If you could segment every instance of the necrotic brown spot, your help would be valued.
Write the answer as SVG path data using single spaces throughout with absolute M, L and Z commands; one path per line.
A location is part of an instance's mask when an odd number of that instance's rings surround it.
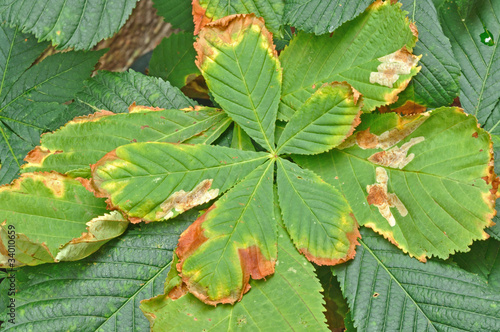
M 411 73 L 411 69 L 418 63 L 419 57 L 415 56 L 406 49 L 404 46 L 403 48 L 391 54 L 385 56 L 378 59 L 381 63 L 377 68 L 377 72 L 370 73 L 370 83 L 374 84 L 375 83 L 392 88 L 394 83 L 399 79 L 399 75 L 407 75 Z

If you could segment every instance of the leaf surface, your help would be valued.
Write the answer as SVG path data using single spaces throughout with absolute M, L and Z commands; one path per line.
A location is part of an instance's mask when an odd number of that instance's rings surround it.
M 231 144 L 231 148 L 242 150 L 253 151 L 255 151 L 255 147 L 254 147 L 250 137 L 243 131 L 239 125 L 235 124 L 234 125 L 233 130 L 233 134 Z
M 449 39 L 445 36 L 439 21 L 438 13 L 431 0 L 402 0 L 402 9 L 408 11 L 410 19 L 415 23 L 418 29 L 418 42 L 412 52 L 417 55 L 423 55 L 419 62 L 422 69 L 411 81 L 405 91 L 400 94 L 397 104 L 402 105 L 408 100 L 413 101 L 420 105 L 436 108 L 442 106 L 450 105 L 459 93 L 459 88 L 460 66 L 454 57 Z
M 138 308 L 140 301 L 162 293 L 164 281 L 171 266 L 173 252 L 179 235 L 196 217 L 198 213 L 193 210 L 182 215 L 168 223 L 156 223 L 136 225 L 130 229 L 120 238 L 109 242 L 97 253 L 79 262 L 62 262 L 58 264 L 46 264 L 41 266 L 20 268 L 16 273 L 16 284 L 18 291 L 16 295 L 16 324 L 4 323 L 4 331 L 77 331 L 82 329 L 101 332 L 114 331 L 148 331 L 149 322 Z M 7 290 L 2 291 L 2 296 L 7 296 Z M 4 281 L 0 287 L 8 286 Z
M 346 81 L 364 96 L 363 111 L 368 112 L 380 106 L 392 103 L 397 100 L 397 94 L 405 89 L 410 80 L 420 69 L 416 66 L 419 59 L 410 53 L 417 39 L 413 34 L 408 19 L 400 8 L 400 3 L 393 4 L 389 1 L 384 2 L 377 0 L 359 16 L 353 20 L 345 23 L 331 35 L 317 36 L 300 31 L 292 40 L 289 46 L 279 55 L 283 70 L 283 84 L 279 114 L 280 119 L 288 120 L 299 109 L 315 90 L 325 83 Z
M 86 257 L 99 248 L 102 244 L 124 232 L 128 224 L 120 214 L 106 218 L 99 218 L 107 212 L 105 202 L 101 199 L 95 197 L 89 192 L 77 181 L 56 173 L 26 173 L 10 185 L 0 186 L 0 219 L 2 223 L 0 230 L 1 265 L 5 267 L 9 265 L 7 255 L 11 230 L 15 230 L 15 253 L 14 258 L 19 262 L 15 265 L 34 265 L 63 260 L 76 260 Z
M 497 45 L 500 40 L 500 3 L 496 1 L 476 0 L 476 4 L 467 16 L 463 16 L 457 6 L 456 1 L 452 1 L 441 7 L 441 18 L 444 32 L 450 39 L 455 57 L 462 68 L 462 75 L 460 79 L 460 101 L 462 106 L 467 113 L 475 115 L 481 125 L 492 133 L 499 134 L 500 112 L 500 73 L 498 69 L 500 65 L 500 52 Z
M 153 5 L 157 10 L 157 14 L 163 17 L 165 21 L 172 24 L 173 28 L 179 28 L 184 30 L 190 32 L 194 31 L 194 26 L 193 22 L 192 9 L 191 1 L 165 0 L 153 0 Z
M 445 258 L 457 251 L 468 251 L 473 240 L 488 238 L 483 229 L 492 224 L 496 196 L 496 182 L 491 161 L 490 140 L 488 133 L 477 127 L 477 120 L 456 108 L 442 108 L 412 117 L 401 117 L 393 113 L 380 115 L 363 115 L 361 124 L 353 135 L 339 147 L 326 154 L 305 158 L 301 156 L 294 158 L 301 166 L 311 169 L 342 192 L 351 206 L 358 222 L 379 232 L 404 251 L 423 261 L 428 257 L 435 256 Z
M 197 63 L 217 103 L 258 143 L 269 151 L 274 151 L 274 131 L 281 86 L 281 68 L 273 44 L 271 35 L 264 26 L 263 21 L 252 15 L 236 15 L 213 23 L 202 30 L 195 45 L 198 54 Z
M 195 63 L 196 53 L 193 46 L 193 34 L 188 32 L 184 33 L 171 34 L 168 38 L 163 39 L 161 43 L 154 49 L 149 65 L 149 75 L 160 77 L 166 81 L 168 81 L 174 86 L 178 88 L 182 88 L 191 81 L 195 79 L 200 73 Z
M 63 103 L 72 99 L 77 91 L 81 88 L 83 81 L 89 77 L 96 62 L 103 52 L 72 52 L 57 54 L 48 57 L 36 65 L 31 65 L 47 45 L 43 43 L 38 45 L 31 35 L 23 34 L 17 29 L 12 29 L 5 26 L 0 26 L 0 51 L 2 59 L 0 67 L 0 142 L 0 155 L 2 166 L 0 170 L 0 184 L 8 183 L 14 179 L 26 153 L 37 145 L 42 132 L 55 129 L 61 121 L 64 122 L 72 118 L 66 111 L 67 107 Z
M 241 300 L 244 294 L 250 290 L 249 279 L 261 279 L 273 274 L 277 256 L 277 228 L 275 216 L 273 212 L 273 181 L 274 163 L 269 161 L 252 172 L 216 202 L 181 235 L 176 253 L 179 258 L 177 269 L 189 292 L 207 304 L 216 305 L 220 303 L 234 303 Z
M 42 0 L 33 1 L 5 0 L 0 3 L 0 20 L 12 25 L 20 26 L 23 31 L 33 33 L 40 41 L 48 40 L 62 49 L 71 47 L 78 50 L 89 50 L 101 40 L 110 37 L 123 26 L 136 4 L 137 0 L 75 0 L 70 2 L 64 1 Z
M 205 305 L 189 293 L 175 300 L 167 296 L 173 287 L 166 288 L 165 294 L 141 303 L 141 308 L 150 320 L 152 332 L 157 332 L 182 329 L 191 330 L 230 330 L 235 327 L 250 331 L 295 331 L 299 329 L 315 331 L 328 331 L 324 320 L 321 293 L 321 287 L 315 275 L 313 266 L 302 256 L 295 249 L 283 227 L 278 227 L 278 258 L 274 275 L 264 280 L 250 280 L 251 290 L 241 301 L 233 305 L 219 305 L 215 308 Z M 280 211 L 275 213 L 279 219 Z
M 334 32 L 341 24 L 354 18 L 366 9 L 373 1 L 371 0 L 361 0 L 357 1 L 341 0 L 326 1 L 320 0 L 285 0 L 284 22 L 300 30 L 318 35 Z
M 483 280 L 474 275 L 449 264 L 434 259 L 424 264 L 406 256 L 381 237 L 362 227 L 361 245 L 354 260 L 346 264 L 334 267 L 333 271 L 338 276 L 343 292 L 346 296 L 358 331 L 494 331 L 500 329 L 500 320 L 498 291 L 489 288 Z
M 362 104 L 362 100 L 357 91 L 353 90 L 349 84 L 336 82 L 324 86 L 317 90 L 301 107 L 293 116 L 280 137 L 278 145 L 278 149 L 277 153 L 314 154 L 324 152 L 338 145 L 354 132 L 355 127 L 359 124 Z
M 217 197 L 231 187 L 267 159 L 267 154 L 248 151 L 241 151 L 224 147 L 200 145 L 188 145 L 165 143 L 148 142 L 124 145 L 107 154 L 92 167 L 92 177 L 90 185 L 98 197 L 107 197 L 109 206 L 126 212 L 132 222 L 166 220 L 197 205 L 205 203 Z
M 205 131 L 227 118 L 225 114 L 215 109 L 197 107 L 196 111 L 165 110 L 140 106 L 133 106 L 130 113 L 115 114 L 107 111 L 101 111 L 85 117 L 77 117 L 55 132 L 43 135 L 41 141 L 41 145 L 32 150 L 26 158 L 27 164 L 23 165 L 23 171 L 51 170 L 86 177 L 90 176 L 90 164 L 94 164 L 108 152 L 120 146 L 134 142 L 164 142 L 179 143 Z
M 197 0 L 193 0 L 193 12 L 197 12 L 194 17 L 195 25 L 195 34 L 196 34 L 209 22 L 214 21 L 233 14 L 250 14 L 254 13 L 256 16 L 261 17 L 265 20 L 266 26 L 273 34 L 280 34 L 280 27 L 282 24 L 282 20 L 285 1 L 281 0 Z M 196 14 L 203 16 L 201 17 L 197 16 Z
M 127 72 L 107 72 L 103 71 L 91 79 L 85 82 L 83 89 L 76 96 L 75 101 L 70 106 L 70 111 L 73 116 L 85 115 L 100 110 L 107 110 L 116 113 L 127 113 L 129 106 L 133 104 L 170 109 L 180 109 L 197 106 L 197 103 L 188 98 L 177 88 L 160 78 L 148 77 L 140 73 L 130 70 Z
M 353 258 L 355 254 L 355 248 L 359 235 L 357 223 L 348 204 L 339 192 L 333 187 L 323 181 L 311 171 L 300 169 L 297 165 L 279 158 L 277 180 L 280 205 L 283 215 L 284 224 L 292 240 L 298 249 L 302 253 L 311 261 L 319 265 L 333 265 L 341 263 Z

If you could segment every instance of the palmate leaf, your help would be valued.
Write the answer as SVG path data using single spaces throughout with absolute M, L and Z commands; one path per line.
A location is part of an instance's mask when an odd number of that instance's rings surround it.
M 41 139 L 41 145 L 31 151 L 25 159 L 28 163 L 23 166 L 23 171 L 48 171 L 53 170 L 64 173 L 86 177 L 90 176 L 90 164 L 94 164 L 108 152 L 120 146 L 134 142 L 164 142 L 179 143 L 205 131 L 228 118 L 225 114 L 215 109 L 197 107 L 194 111 L 166 110 L 137 106 L 132 106 L 129 113 L 115 114 L 108 111 L 101 111 L 85 117 L 77 117 L 58 130 L 52 133 L 44 134 Z
M 362 100 L 357 91 L 353 90 L 349 84 L 334 82 L 334 83 L 326 85 L 317 90 L 301 107 L 293 116 L 281 135 L 278 144 L 277 153 L 282 154 L 292 153 L 301 154 L 315 154 L 327 151 L 339 144 L 352 134 L 355 128 L 360 122 L 359 118 L 361 114 Z
M 200 217 L 181 235 L 176 252 L 179 258 L 177 268 L 183 281 L 190 292 L 204 302 L 208 304 L 228 303 L 232 304 L 241 299 L 243 295 L 250 290 L 249 279 L 261 279 L 274 273 L 274 267 L 277 256 L 277 228 L 276 219 L 273 210 L 273 181 L 274 163 L 269 161 L 252 172 L 214 204 L 210 208 L 205 214 Z
M 40 40 L 48 40 L 62 49 L 71 47 L 78 50 L 89 50 L 101 40 L 112 36 L 126 21 L 136 4 L 137 0 L 73 0 L 69 2 L 65 1 L 43 0 L 34 1 L 12 0 L 1 0 L 0 5 L 0 20 L 20 27 L 25 32 L 33 33 Z
M 422 261 L 431 256 L 446 258 L 456 251 L 467 251 L 473 240 L 488 238 L 483 228 L 491 225 L 497 196 L 496 187 L 492 182 L 496 181 L 491 162 L 492 155 L 489 134 L 478 127 L 476 119 L 463 113 L 459 108 L 441 108 L 415 117 L 401 117 L 393 113 L 380 115 L 368 114 L 363 116 L 358 131 L 339 147 L 328 153 L 316 156 L 297 156 L 293 158 L 303 167 L 311 169 L 342 192 L 351 206 L 358 222 L 377 231 L 406 252 Z
M 195 64 L 196 53 L 193 46 L 193 33 L 177 33 L 163 39 L 161 43 L 154 49 L 149 65 L 149 75 L 160 77 L 165 80 L 170 82 L 175 87 L 181 88 L 196 78 L 200 73 Z
M 452 265 L 435 260 L 423 264 L 406 256 L 381 237 L 362 227 L 360 245 L 353 261 L 333 268 L 340 281 L 343 292 L 346 296 L 358 331 L 496 331 L 500 329 L 500 319 L 498 291 L 491 288 L 480 278 Z
M 500 39 L 500 3 L 496 1 L 478 0 L 468 16 L 464 16 L 457 6 L 456 1 L 452 1 L 441 7 L 440 13 L 444 32 L 450 39 L 455 57 L 462 68 L 462 75 L 460 79 L 460 101 L 462 106 L 467 113 L 475 115 L 482 126 L 494 134 L 500 133 L 500 94 L 499 90 L 500 74 L 500 51 L 498 51 L 498 43 Z
M 277 181 L 280 206 L 282 210 L 284 223 L 292 240 L 298 249 L 302 253 L 311 261 L 319 265 L 333 265 L 341 263 L 353 258 L 355 254 L 355 248 L 359 236 L 358 227 L 348 203 L 336 189 L 327 183 L 323 182 L 319 177 L 310 171 L 301 169 L 297 165 L 279 158 L 278 163 Z
M 206 305 L 198 300 L 191 293 L 174 300 L 168 297 L 174 286 L 166 284 L 165 294 L 149 300 L 141 302 L 141 308 L 151 322 L 151 330 L 155 332 L 179 330 L 193 331 L 202 330 L 231 330 L 235 328 L 239 328 L 245 331 L 294 331 L 299 330 L 322 331 L 328 331 L 324 321 L 321 292 L 321 286 L 315 276 L 313 266 L 302 256 L 297 252 L 284 229 L 278 226 L 278 241 L 277 245 L 278 255 L 275 273 L 266 280 L 250 280 L 251 290 L 241 301 L 233 305 L 219 305 L 215 308 Z M 280 214 L 279 210 L 274 212 L 278 220 Z
M 410 53 L 417 39 L 413 33 L 408 19 L 398 3 L 377 0 L 362 14 L 355 19 L 345 23 L 331 35 L 318 36 L 300 32 L 293 38 L 289 46 L 279 55 L 283 70 L 283 84 L 279 115 L 280 119 L 289 120 L 318 87 L 323 84 L 335 81 L 346 81 L 364 96 L 363 111 L 368 112 L 379 106 L 389 104 L 397 100 L 397 94 L 403 90 L 419 69 L 416 65 L 419 59 Z
M 288 24 L 300 30 L 318 35 L 332 32 L 345 22 L 354 18 L 366 9 L 373 1 L 371 0 L 360 0 L 356 1 L 342 0 L 325 1 L 321 0 L 285 0 L 284 18 L 283 21 Z
M 177 88 L 160 78 L 148 77 L 140 73 L 130 70 L 127 72 L 107 72 L 101 71 L 93 78 L 85 82 L 83 89 L 76 95 L 75 100 L 70 106 L 71 114 L 75 116 L 84 115 L 100 110 L 107 110 L 116 113 L 127 113 L 129 106 L 133 104 L 170 109 L 181 109 L 189 107 L 195 107 L 197 103 L 188 98 Z
M 434 108 L 451 104 L 455 98 L 459 93 L 459 85 L 460 67 L 453 55 L 450 42 L 443 32 L 439 21 L 438 14 L 432 0 L 402 0 L 402 9 L 408 11 L 408 15 L 418 28 L 418 42 L 413 51 L 417 55 L 423 55 L 419 62 L 422 68 L 420 72 L 412 79 L 405 91 L 400 94 L 397 104 L 402 106 L 406 101 L 410 100 L 420 105 Z
M 237 15 L 214 22 L 202 30 L 195 45 L 198 54 L 197 63 L 216 101 L 256 142 L 269 151 L 274 151 L 274 130 L 281 85 L 281 69 L 273 44 L 271 35 L 264 26 L 263 21 L 252 15 Z
M 267 159 L 267 154 L 248 151 L 241 151 L 224 147 L 201 145 L 184 145 L 165 143 L 135 143 L 119 147 L 106 155 L 92 166 L 92 178 L 89 187 L 100 197 L 108 197 L 108 204 L 127 213 L 131 222 L 166 220 L 193 207 L 207 202 L 217 197 L 231 187 Z
M 42 132 L 55 129 L 61 121 L 64 122 L 72 118 L 66 112 L 67 107 L 61 104 L 70 100 L 81 87 L 84 80 L 89 77 L 96 62 L 103 52 L 84 53 L 80 52 L 71 52 L 53 55 L 32 66 L 34 60 L 39 56 L 46 44 L 37 45 L 33 37 L 22 33 L 17 29 L 12 29 L 5 26 L 0 26 L 0 48 L 2 55 L 0 70 L 1 81 L 0 86 L 0 148 L 2 168 L 0 170 L 0 184 L 8 183 L 14 179 L 22 163 L 22 159 L 28 151 L 35 147 Z
M 195 35 L 208 23 L 233 14 L 253 14 L 264 19 L 267 29 L 274 34 L 280 35 L 280 28 L 282 24 L 283 13 L 285 4 L 283 0 L 193 0 L 193 11 L 195 27 Z
M 11 185 L 0 186 L 0 218 L 3 222 L 0 229 L 0 251 L 2 252 L 0 266 L 4 267 L 9 266 L 8 258 L 15 258 L 17 265 L 34 265 L 63 260 L 77 260 L 87 256 L 99 248 L 102 244 L 124 232 L 128 224 L 119 213 L 113 215 L 102 217 L 107 212 L 104 200 L 95 197 L 89 192 L 77 181 L 56 173 L 25 173 Z M 14 240 L 15 248 L 14 255 L 10 257 L 6 254 L 10 244 L 9 239 Z M 15 239 L 10 238 L 11 230 L 15 230 Z
M 5 317 L 7 306 L 2 306 L 4 321 L 2 328 L 6 331 L 102 331 L 148 331 L 149 322 L 138 308 L 140 301 L 162 293 L 164 282 L 172 262 L 172 255 L 179 235 L 197 216 L 199 212 L 192 210 L 167 223 L 155 223 L 136 225 L 132 227 L 120 238 L 109 242 L 95 254 L 79 262 L 62 262 L 58 264 L 49 264 L 33 267 L 22 268 L 15 272 L 17 292 L 16 297 L 16 325 L 6 322 L 9 317 Z M 9 284 L 7 279 L 0 285 L 2 297 L 7 297 Z

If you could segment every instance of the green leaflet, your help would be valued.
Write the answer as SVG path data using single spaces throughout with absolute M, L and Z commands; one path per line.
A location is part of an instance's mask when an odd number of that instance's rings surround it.
M 494 134 L 500 132 L 500 102 L 499 84 L 500 80 L 500 71 L 495 69 L 500 66 L 500 53 L 497 48 L 500 36 L 500 2 L 494 1 L 478 0 L 468 16 L 461 15 L 455 1 L 442 6 L 440 13 L 444 32 L 450 39 L 455 56 L 462 69 L 462 75 L 460 79 L 460 101 L 462 106 L 467 113 L 475 115 L 484 128 Z M 491 40 L 484 42 L 481 36 L 486 30 L 492 33 L 493 45 L 488 45 Z
M 126 21 L 136 4 L 137 0 L 75 0 L 68 3 L 64 1 L 43 0 L 31 1 L 11 0 L 0 3 L 0 21 L 5 21 L 10 25 L 20 26 L 23 31 L 33 33 L 40 40 L 48 40 L 62 49 L 71 47 L 78 50 L 89 50 L 101 40 L 112 36 Z
M 201 74 L 195 64 L 196 53 L 193 46 L 193 34 L 188 32 L 184 33 L 172 34 L 169 38 L 164 38 L 160 44 L 154 50 L 149 65 L 149 75 L 160 77 L 165 80 L 170 82 L 174 87 L 181 88 Z
M 360 0 L 356 1 L 344 0 L 335 0 L 331 1 L 317 0 L 287 0 L 285 3 L 284 17 L 283 21 L 300 30 L 318 35 L 326 33 L 330 33 L 337 29 L 341 24 L 354 18 L 366 9 L 373 1 L 371 0 Z
M 199 145 L 182 145 L 167 143 L 157 143 L 135 143 L 119 147 L 106 155 L 92 166 L 92 179 L 90 185 L 98 197 L 108 197 L 110 206 L 117 208 L 127 213 L 132 222 L 166 220 L 197 205 L 205 203 L 217 197 L 240 180 L 256 167 L 264 162 L 267 157 L 265 153 L 242 151 L 215 146 Z
M 250 280 L 251 289 L 249 293 L 245 295 L 241 301 L 233 305 L 219 305 L 215 308 L 206 305 L 198 300 L 191 294 L 187 294 L 175 300 L 168 297 L 174 285 L 166 285 L 165 294 L 141 303 L 141 308 L 151 322 L 151 328 L 153 332 L 177 330 L 195 331 L 202 330 L 231 330 L 238 327 L 244 331 L 295 331 L 299 330 L 322 331 L 328 331 L 324 321 L 321 293 L 321 287 L 315 275 L 313 266 L 302 256 L 298 253 L 289 239 L 287 233 L 282 227 L 278 227 L 278 258 L 274 275 L 264 280 Z M 280 211 L 274 212 L 279 219 Z
M 255 15 L 264 19 L 267 29 L 274 34 L 280 35 L 281 33 L 280 28 L 282 24 L 282 19 L 285 2 L 284 0 L 199 0 L 195 0 L 193 3 L 194 12 L 196 12 L 200 15 L 204 16 L 203 19 L 198 18 L 196 14 L 194 18 L 195 24 L 195 33 L 197 33 L 207 22 L 214 21 L 233 14 L 249 14 L 254 13 Z
M 228 118 L 225 114 L 215 109 L 198 107 L 194 110 L 185 111 L 177 110 L 164 110 L 139 106 L 133 106 L 127 114 L 116 114 L 105 111 L 97 112 L 86 117 L 79 117 L 69 122 L 65 126 L 54 132 L 42 136 L 41 145 L 31 151 L 25 159 L 28 163 L 23 166 L 23 172 L 54 170 L 61 173 L 77 174 L 83 177 L 90 177 L 90 164 L 95 163 L 108 152 L 120 146 L 134 142 L 166 142 L 179 143 L 205 131 Z
M 312 157 L 298 156 L 294 158 L 301 166 L 311 169 L 342 192 L 351 206 L 358 222 L 379 232 L 403 250 L 423 261 L 428 257 L 435 256 L 445 258 L 456 251 L 468 251 L 473 240 L 487 238 L 483 229 L 491 224 L 497 195 L 492 183 L 494 176 L 490 162 L 491 158 L 489 133 L 477 127 L 477 120 L 456 108 L 441 108 L 428 113 L 404 118 L 392 113 L 380 115 L 372 114 L 362 116 L 362 123 L 355 134 L 340 146 L 328 153 Z
M 279 55 L 283 70 L 283 84 L 279 114 L 280 119 L 288 120 L 295 113 L 317 88 L 323 84 L 336 81 L 349 83 L 364 96 L 363 111 L 368 112 L 379 106 L 389 104 L 397 100 L 397 94 L 405 88 L 411 79 L 420 70 L 416 65 L 419 59 L 410 53 L 417 39 L 412 33 L 409 20 L 400 9 L 400 3 L 393 4 L 389 1 L 384 2 L 377 0 L 362 14 L 355 19 L 345 23 L 331 35 L 317 36 L 299 32 L 292 40 L 289 46 Z
M 172 254 L 180 234 L 197 216 L 199 212 L 192 210 L 167 223 L 155 223 L 134 225 L 120 238 L 109 242 L 95 254 L 79 262 L 66 262 L 21 268 L 15 272 L 17 289 L 16 300 L 16 324 L 4 323 L 2 327 L 4 331 L 83 331 L 115 332 L 120 331 L 148 331 L 149 322 L 138 308 L 140 301 L 162 293 L 164 282 L 172 262 Z M 8 279 L 0 285 L 0 294 L 4 301 L 7 296 Z M 5 316 L 6 306 L 2 306 L 3 320 L 7 320 Z
M 282 210 L 284 224 L 291 238 L 298 250 L 302 253 L 311 261 L 319 265 L 335 265 L 353 258 L 355 254 L 355 249 L 359 235 L 357 223 L 354 219 L 349 205 L 338 191 L 332 186 L 324 182 L 316 175 L 310 171 L 301 169 L 297 165 L 282 159 L 278 159 L 278 167 L 277 182 L 280 206 Z
M 157 10 L 157 14 L 163 17 L 165 21 L 172 24 L 173 28 L 179 28 L 191 33 L 194 29 L 191 1 L 167 0 L 153 0 L 153 5 Z
M 424 264 L 406 256 L 381 237 L 367 229 L 361 228 L 362 237 L 361 244 L 353 261 L 333 268 L 340 281 L 343 292 L 347 298 L 358 332 L 371 331 L 494 331 L 500 330 L 500 320 L 498 291 L 491 288 L 481 279 L 474 275 L 449 264 L 436 260 L 432 260 Z
M 349 84 L 336 82 L 324 86 L 318 89 L 301 107 L 292 117 L 280 137 L 278 145 L 277 153 L 282 154 L 292 153 L 301 154 L 315 154 L 327 151 L 343 142 L 347 137 L 351 135 L 355 128 L 360 122 L 359 118 L 361 114 L 362 100 L 358 93 Z
M 232 119 L 226 116 L 219 122 L 205 131 L 199 134 L 184 141 L 184 143 L 189 144 L 202 144 L 209 145 L 213 143 L 217 145 L 227 146 L 223 144 L 220 144 L 220 140 L 224 140 L 224 134 L 229 126 L 233 123 Z
M 9 258 L 15 258 L 15 265 L 34 265 L 63 260 L 78 260 L 91 254 L 106 242 L 124 232 L 128 224 L 119 213 L 101 217 L 107 212 L 105 202 L 101 199 L 96 198 L 77 181 L 56 173 L 25 173 L 11 185 L 0 186 L 0 220 L 3 220 L 0 230 L 0 248 L 2 253 L 8 253 L 9 243 L 14 242 L 15 252 L 13 256 L 1 255 L 1 267 L 10 266 Z
M 495 287 L 500 291 L 500 242 L 493 238 L 483 241 L 476 241 L 471 247 L 470 253 L 460 253 L 453 256 L 450 260 L 457 263 L 461 268 L 477 275 L 485 280 L 491 287 Z
M 274 268 L 277 256 L 277 237 L 276 220 L 273 211 L 273 182 L 274 162 L 269 161 L 252 172 L 214 204 L 210 208 L 205 214 L 201 216 L 181 235 L 176 252 L 179 258 L 177 268 L 183 281 L 191 293 L 207 304 L 228 303 L 232 304 L 240 300 L 245 293 L 250 290 L 249 279 L 262 279 L 274 273 Z
M 274 151 L 274 132 L 277 108 L 279 100 L 281 85 L 281 68 L 272 42 L 272 38 L 261 20 L 256 18 L 252 15 L 236 16 L 216 22 L 202 30 L 195 45 L 198 54 L 197 63 L 216 101 L 256 142 L 269 151 Z
M 419 62 L 422 69 L 412 80 L 405 91 L 400 94 L 397 105 L 403 105 L 408 99 L 417 103 L 417 104 L 433 108 L 443 106 L 450 105 L 459 93 L 459 85 L 460 67 L 453 55 L 450 42 L 443 32 L 439 21 L 438 14 L 431 0 L 402 0 L 402 9 L 409 12 L 409 16 L 415 23 L 418 29 L 418 41 L 412 53 L 423 55 Z
M 84 53 L 80 52 L 71 52 L 58 54 L 48 57 L 32 67 L 34 61 L 48 44 L 43 43 L 37 46 L 33 37 L 22 33 L 17 29 L 12 29 L 5 26 L 0 26 L 0 48 L 2 55 L 0 70 L 1 81 L 0 86 L 0 152 L 2 167 L 0 171 L 0 184 L 8 183 L 14 179 L 18 172 L 24 156 L 38 144 L 39 137 L 42 132 L 56 129 L 60 122 L 64 122 L 72 118 L 66 111 L 67 107 L 61 103 L 71 100 L 81 87 L 84 80 L 89 77 L 96 62 L 103 52 Z
M 107 110 L 116 113 L 124 113 L 128 111 L 129 106 L 133 104 L 170 109 L 181 109 L 189 107 L 195 107 L 197 103 L 188 98 L 177 88 L 159 78 L 148 77 L 140 73 L 130 70 L 127 72 L 109 72 L 101 71 L 94 77 L 85 82 L 83 89 L 76 96 L 75 100 L 69 107 L 71 114 L 75 116 L 84 115 L 95 112 L 99 110 Z

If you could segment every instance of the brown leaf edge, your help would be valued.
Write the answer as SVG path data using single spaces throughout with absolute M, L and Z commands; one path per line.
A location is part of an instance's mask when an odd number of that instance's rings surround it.
M 262 34 L 267 40 L 271 52 L 277 61 L 278 55 L 273 42 L 273 34 L 267 30 L 263 18 L 257 17 L 253 14 L 236 14 L 234 15 L 227 16 L 208 24 L 200 31 L 198 38 L 194 45 L 197 55 L 195 62 L 200 71 L 203 73 L 202 67 L 205 59 L 213 54 L 213 43 L 217 41 L 227 44 L 231 44 L 234 43 L 241 33 L 252 26 L 258 26 Z
M 184 261 L 200 247 L 200 246 L 209 239 L 204 235 L 204 230 L 202 226 L 210 212 L 216 208 L 216 202 L 210 208 L 182 233 L 179 239 L 178 245 L 175 252 L 179 260 L 176 267 L 183 282 L 189 292 L 205 303 L 214 306 L 218 304 L 233 304 L 242 299 L 243 295 L 249 291 L 251 287 L 249 283 L 250 277 L 255 280 L 264 278 L 274 273 L 275 261 L 266 260 L 257 246 L 251 246 L 244 249 L 242 248 L 238 249 L 241 267 L 243 274 L 242 287 L 240 291 L 232 293 L 229 297 L 215 300 L 210 298 L 204 288 L 190 282 L 190 279 L 182 274 L 182 268 Z
M 300 248 L 299 252 L 303 254 L 309 261 L 321 266 L 325 265 L 332 266 L 340 264 L 348 261 L 354 258 L 356 254 L 356 246 L 360 245 L 358 239 L 361 239 L 361 236 L 359 232 L 359 226 L 352 212 L 348 215 L 353 219 L 353 230 L 347 233 L 347 237 L 349 241 L 350 245 L 349 249 L 347 253 L 344 257 L 337 258 L 319 257 L 314 256 L 313 254 L 309 252 L 308 248 Z

